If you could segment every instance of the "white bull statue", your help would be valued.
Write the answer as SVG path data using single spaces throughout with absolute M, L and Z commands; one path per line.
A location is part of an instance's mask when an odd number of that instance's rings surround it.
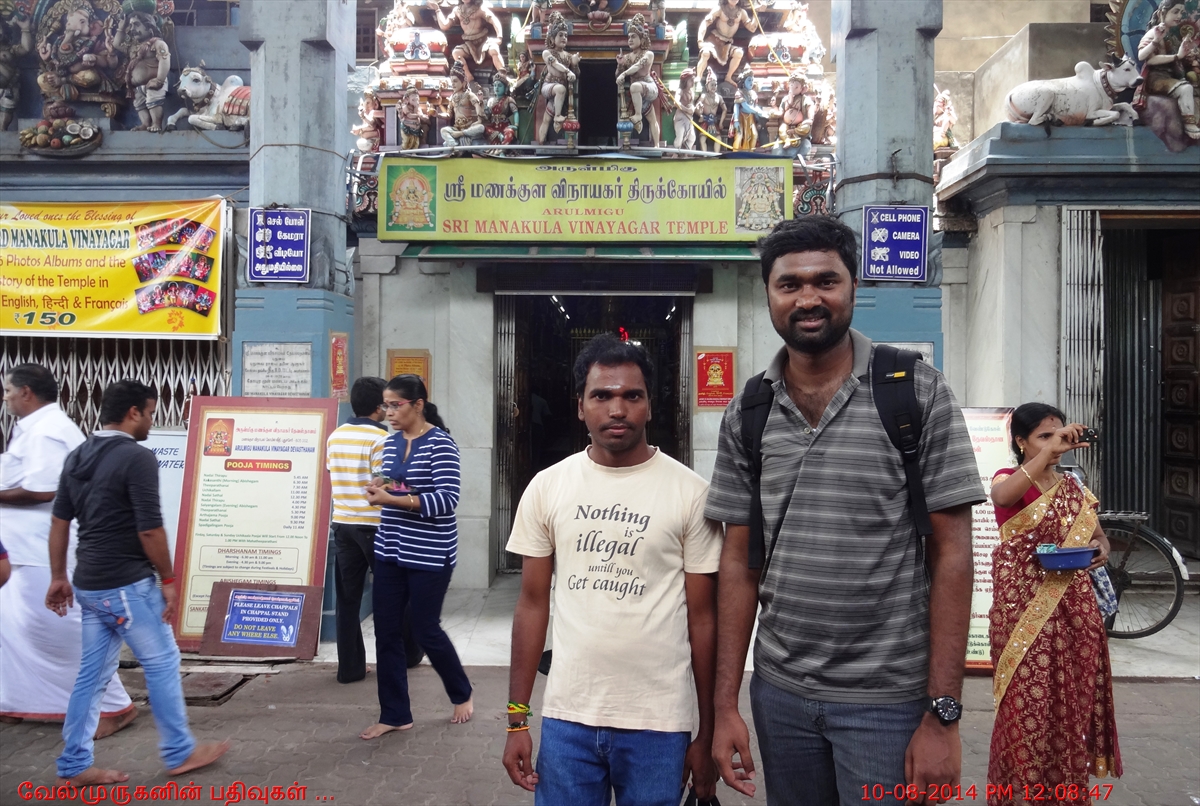
M 188 123 L 194 128 L 208 130 L 222 129 L 237 130 L 246 128 L 249 124 L 250 87 L 245 86 L 242 79 L 235 75 L 230 76 L 220 85 L 216 85 L 202 67 L 185 67 L 181 73 L 178 91 L 192 109 L 182 108 L 168 118 L 166 128 L 174 131 L 180 118 L 186 115 Z
M 1100 126 L 1113 125 L 1131 126 L 1139 118 L 1137 113 L 1129 103 L 1114 103 L 1114 99 L 1124 90 L 1137 86 L 1143 80 L 1132 60 L 1126 59 L 1115 65 L 1105 63 L 1095 69 L 1087 62 L 1079 62 L 1075 67 L 1075 75 L 1069 78 L 1029 81 L 1014 88 L 1007 96 L 1007 113 L 1010 121 L 1035 125 Z

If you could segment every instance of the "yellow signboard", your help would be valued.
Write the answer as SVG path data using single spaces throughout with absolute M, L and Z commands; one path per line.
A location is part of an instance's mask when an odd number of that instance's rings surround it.
M 215 339 L 220 335 L 220 298 L 225 202 L 218 199 L 197 201 L 76 204 L 0 203 L 0 335 L 83 336 L 130 336 L 164 338 Z
M 378 236 L 381 240 L 417 241 L 600 242 L 754 242 L 783 218 L 791 218 L 792 164 L 789 158 L 760 157 L 744 159 L 660 160 L 565 159 L 512 161 L 464 158 L 425 159 L 385 158 L 380 169 Z

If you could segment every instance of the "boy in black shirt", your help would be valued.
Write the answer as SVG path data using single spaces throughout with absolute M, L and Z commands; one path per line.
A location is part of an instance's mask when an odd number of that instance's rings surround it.
M 137 381 L 121 380 L 105 389 L 101 410 L 101 429 L 66 458 L 54 503 L 49 542 L 52 578 L 45 605 L 62 617 L 77 597 L 83 612 L 83 646 L 81 666 L 67 709 L 63 731 L 65 749 L 56 762 L 59 778 L 79 786 L 127 781 L 125 773 L 93 767 L 93 738 L 99 718 L 102 689 L 98 683 L 111 677 L 117 667 L 122 641 L 128 644 L 143 667 L 160 740 L 159 749 L 169 774 L 180 774 L 210 764 L 229 749 L 229 741 L 197 745 L 189 729 L 179 672 L 180 657 L 170 625 L 179 604 L 158 497 L 158 464 L 153 452 L 138 444 L 149 436 L 158 393 Z M 74 590 L 65 576 L 70 520 L 80 523 Z M 162 579 L 161 593 L 156 585 L 155 570 Z

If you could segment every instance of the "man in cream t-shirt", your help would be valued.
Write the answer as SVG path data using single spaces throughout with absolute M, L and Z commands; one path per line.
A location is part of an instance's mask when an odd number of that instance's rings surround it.
M 703 516 L 708 484 L 691 470 L 646 443 L 645 428 L 650 416 L 651 365 L 641 348 L 605 333 L 588 342 L 574 365 L 580 417 L 588 427 L 592 446 L 538 474 L 521 497 L 507 550 L 524 556 L 521 593 L 515 610 L 510 675 L 509 731 L 503 761 L 513 783 L 533 792 L 538 806 L 608 806 L 614 794 L 617 804 L 678 805 L 689 778 L 701 800 L 714 795 L 716 778 L 711 753 L 715 659 L 715 579 L 722 542 L 720 527 Z M 541 744 L 535 771 L 526 715 L 548 624 L 552 586 L 555 604 L 554 655 L 542 707 Z M 693 712 L 698 704 L 699 726 L 693 739 Z

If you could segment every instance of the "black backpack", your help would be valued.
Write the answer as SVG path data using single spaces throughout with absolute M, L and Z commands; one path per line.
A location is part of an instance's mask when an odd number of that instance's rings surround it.
M 922 540 L 933 533 L 919 468 L 919 444 L 922 426 L 922 412 L 916 397 L 913 375 L 918 353 L 880 344 L 875 346 L 871 377 L 874 400 L 882 423 L 892 443 L 901 453 L 909 494 L 909 506 L 919 536 Z M 762 437 L 774 398 L 773 386 L 764 380 L 765 371 L 753 377 L 746 384 L 741 401 L 742 443 L 751 458 L 751 489 L 750 538 L 748 567 L 763 570 L 769 555 L 766 551 L 761 495 Z M 773 553 L 778 534 L 776 528 L 769 550 Z

